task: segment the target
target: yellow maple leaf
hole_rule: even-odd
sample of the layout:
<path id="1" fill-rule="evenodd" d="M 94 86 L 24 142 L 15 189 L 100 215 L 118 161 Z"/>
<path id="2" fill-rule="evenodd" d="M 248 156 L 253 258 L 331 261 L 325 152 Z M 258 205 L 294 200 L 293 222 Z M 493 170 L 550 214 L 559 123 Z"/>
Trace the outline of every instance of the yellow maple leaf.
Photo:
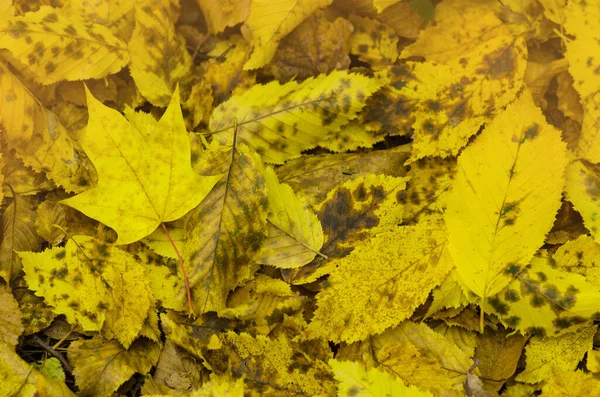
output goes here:
<path id="1" fill-rule="evenodd" d="M 359 341 L 371 335 L 377 334 L 411 316 L 416 307 L 425 302 L 431 290 L 440 283 L 453 265 L 445 245 L 446 241 L 446 229 L 436 221 L 427 223 L 423 222 L 413 226 L 392 227 L 388 232 L 381 232 L 357 247 L 349 255 L 335 261 L 328 281 L 317 297 L 317 308 L 307 333 L 312 337 L 320 337 L 337 342 L 341 341 L 350 342 Z"/>
<path id="2" fill-rule="evenodd" d="M 44 297 L 46 302 L 54 307 L 57 313 L 64 314 L 69 322 L 80 324 L 85 331 L 103 331 L 107 336 L 117 338 L 126 348 L 136 338 L 142 327 L 150 306 L 150 293 L 146 282 L 140 277 L 144 271 L 131 255 L 86 236 L 73 236 L 64 247 L 56 247 L 40 253 L 20 252 L 28 284 L 37 295 Z"/>
<path id="3" fill-rule="evenodd" d="M 379 80 L 343 71 L 335 71 L 330 74 L 308 79 L 301 83 L 293 82 L 282 85 L 277 82 L 272 82 L 265 85 L 257 85 L 240 95 L 233 97 L 213 110 L 209 127 L 216 139 L 222 144 L 231 144 L 233 140 L 234 120 L 237 120 L 237 140 L 252 147 L 269 163 L 280 164 L 292 158 L 299 157 L 302 151 L 315 147 L 322 140 L 326 140 L 334 132 L 354 118 L 365 105 L 365 100 L 384 84 Z"/>
<path id="4" fill-rule="evenodd" d="M 290 186 L 279 183 L 276 175 L 272 168 L 266 168 L 265 178 L 269 202 L 269 211 L 267 219 L 269 225 L 267 237 L 256 260 L 259 263 L 266 264 L 282 268 L 292 268 L 301 266 L 311 261 L 317 255 L 323 256 L 319 251 L 323 245 L 323 231 L 319 220 L 307 203 L 298 198 Z"/>
<path id="5" fill-rule="evenodd" d="M 192 60 L 185 46 L 185 41 L 176 33 L 174 25 L 179 15 L 179 0 L 161 0 L 158 4 L 151 0 L 142 0 L 135 5 L 136 26 L 129 44 L 132 59 L 130 65 L 131 74 L 138 88 L 144 97 L 155 106 L 164 107 L 168 105 L 178 83 L 183 83 L 190 73 L 192 65 Z"/>
<path id="6" fill-rule="evenodd" d="M 0 21 L 0 47 L 10 50 L 16 58 L 22 62 L 25 67 L 33 72 L 40 83 L 49 84 L 62 80 L 79 80 L 91 78 L 100 78 L 119 71 L 129 62 L 129 52 L 125 43 L 113 35 L 106 27 L 96 24 L 84 24 L 76 18 L 72 20 L 66 17 L 61 9 L 46 6 L 42 6 L 38 11 Z"/>
<path id="7" fill-rule="evenodd" d="M 390 374 L 377 369 L 371 369 L 367 371 L 360 363 L 352 362 L 348 361 L 344 362 L 333 359 L 328 362 L 333 370 L 335 377 L 338 382 L 338 397 L 428 397 L 433 396 L 430 392 L 422 391 L 414 386 L 407 386 L 399 379 Z"/>
<path id="8" fill-rule="evenodd" d="M 332 0 L 285 0 L 274 3 L 270 0 L 253 0 L 250 5 L 250 13 L 246 22 L 253 43 L 254 49 L 250 58 L 245 64 L 243 69 L 248 70 L 260 68 L 270 62 L 276 51 L 280 40 L 288 34 L 315 11 L 332 3 Z"/>
<path id="9" fill-rule="evenodd" d="M 488 297 L 499 292 L 512 280 L 510 273 L 504 272 L 508 267 L 524 267 L 543 243 L 545 235 L 551 228 L 560 205 L 564 171 L 567 163 L 565 144 L 561 141 L 559 132 L 547 124 L 541 112 L 534 104 L 530 93 L 526 91 L 522 96 L 491 122 L 473 144 L 464 150 L 458 160 L 457 175 L 447 199 L 445 218 L 449 233 L 449 249 L 456 264 L 459 277 L 464 284 L 484 301 Z"/>
<path id="10" fill-rule="evenodd" d="M 86 132 L 81 141 L 82 146 L 98 171 L 99 179 L 96 186 L 62 202 L 111 227 L 118 233 L 117 244 L 127 244 L 138 240 L 152 233 L 161 222 L 177 220 L 203 200 L 221 176 L 200 176 L 191 169 L 189 142 L 179 104 L 179 94 L 176 90 L 169 106 L 153 130 L 140 130 L 130 123 L 117 111 L 109 108 L 98 101 L 87 91 L 87 99 L 90 115 Z"/>

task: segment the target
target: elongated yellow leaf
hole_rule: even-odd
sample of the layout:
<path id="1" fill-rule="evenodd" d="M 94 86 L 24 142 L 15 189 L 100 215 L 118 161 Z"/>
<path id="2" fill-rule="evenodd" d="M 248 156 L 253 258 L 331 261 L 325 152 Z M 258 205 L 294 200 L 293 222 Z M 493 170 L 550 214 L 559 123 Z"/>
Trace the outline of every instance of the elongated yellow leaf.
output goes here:
<path id="1" fill-rule="evenodd" d="M 19 336 L 23 333 L 24 329 L 22 322 L 22 315 L 18 305 L 12 294 L 4 288 L 0 288 L 0 318 L 2 318 L 2 322 L 0 324 L 0 343 L 7 345 L 14 349 L 17 345 Z"/>
<path id="2" fill-rule="evenodd" d="M 596 164 L 600 162 L 600 87 L 599 90 L 584 101 L 583 106 L 584 112 L 581 133 L 577 148 L 576 154 L 581 158 Z M 600 73 L 600 68 L 598 72 Z"/>
<path id="3" fill-rule="evenodd" d="M 192 60 L 185 47 L 185 41 L 176 33 L 174 25 L 179 15 L 179 0 L 161 0 L 157 2 L 153 0 L 142 0 L 135 5 L 136 26 L 129 44 L 129 51 L 133 54 L 130 66 L 131 74 L 139 90 L 146 99 L 156 106 L 164 107 L 168 105 L 178 83 L 182 83 L 189 73 L 192 65 Z"/>
<path id="4" fill-rule="evenodd" d="M 429 392 L 425 392 L 420 390 L 414 386 L 407 386 L 400 380 L 389 374 L 378 369 L 372 369 L 368 371 L 359 363 L 347 361 L 343 362 L 332 359 L 329 363 L 335 373 L 335 377 L 338 382 L 338 397 L 425 397 L 434 396 Z"/>
<path id="5" fill-rule="evenodd" d="M 447 199 L 445 218 L 449 233 L 449 248 L 457 267 L 458 274 L 462 282 L 483 300 L 503 289 L 512 279 L 506 269 L 517 266 L 525 266 L 543 244 L 545 235 L 551 228 L 560 205 L 566 162 L 565 144 L 561 142 L 560 133 L 548 124 L 541 112 L 534 104 L 530 93 L 526 90 L 521 97 L 490 123 L 472 145 L 466 148 L 459 158 L 457 175 Z"/>
<path id="6" fill-rule="evenodd" d="M 125 42 L 115 37 L 106 27 L 96 24 L 83 24 L 78 18 L 68 19 L 60 9 L 42 5 L 38 11 L 6 20 L 0 20 L 0 48 L 6 48 L 29 69 L 33 72 L 40 83 L 49 84 L 62 80 L 80 80 L 92 78 L 100 78 L 119 71 L 129 62 L 129 53 Z"/>
<path id="7" fill-rule="evenodd" d="M 249 60 L 244 65 L 245 70 L 260 68 L 270 62 L 277 49 L 280 40 L 288 34 L 315 11 L 332 3 L 332 0 L 285 0 L 274 2 L 271 0 L 252 0 L 250 6 L 250 13 L 247 21 L 247 25 L 252 37 L 252 41 L 254 45 L 254 50 Z"/>
<path id="8" fill-rule="evenodd" d="M 150 304 L 150 294 L 148 286 L 142 277 L 144 270 L 130 254 L 86 236 L 75 236 L 68 241 L 65 247 L 56 247 L 40 253 L 20 252 L 29 287 L 54 307 L 56 312 L 65 315 L 70 323 L 79 324 L 87 331 L 103 331 L 107 337 L 117 338 L 126 348 L 137 337 L 147 316 Z"/>
<path id="9" fill-rule="evenodd" d="M 560 247 L 553 256 L 553 258 L 559 268 L 584 276 L 586 280 L 600 288 L 600 261 L 600 245 L 591 237 L 586 235 L 582 235 L 575 240 L 571 240 Z"/>
<path id="10" fill-rule="evenodd" d="M 278 182 L 276 173 L 269 167 L 265 173 L 265 178 L 269 201 L 268 226 L 268 235 L 256 261 L 260 263 L 283 268 L 292 268 L 301 266 L 311 261 L 316 256 L 323 245 L 323 231 L 319 220 L 313 211 L 306 202 L 298 198 L 290 186 Z"/>
<path id="11" fill-rule="evenodd" d="M 396 325 L 401 321 L 410 317 L 417 306 L 425 302 L 431 290 L 441 282 L 452 266 L 452 261 L 445 246 L 446 240 L 446 229 L 437 222 L 423 223 L 414 226 L 404 226 L 391 228 L 386 232 L 379 233 L 366 242 L 356 247 L 349 255 L 337 260 L 326 285 L 317 296 L 317 308 L 309 328 L 309 334 L 314 337 L 319 337 L 334 341 L 354 342 L 382 332 L 387 328 Z"/>
<path id="12" fill-rule="evenodd" d="M 256 85 L 241 95 L 235 96 L 215 109 L 210 122 L 210 129 L 221 144 L 231 144 L 233 137 L 234 118 L 237 120 L 237 140 L 254 148 L 266 162 L 280 164 L 292 158 L 299 157 L 302 151 L 315 147 L 320 140 L 326 140 L 342 126 L 352 120 L 365 105 L 366 99 L 384 84 L 378 80 L 343 71 L 335 71 L 330 74 L 308 79 L 301 83 L 291 82 L 284 85 L 274 82 L 264 85 Z"/>
<path id="13" fill-rule="evenodd" d="M 553 369 L 564 370 L 575 370 L 587 351 L 592 348 L 594 337 L 598 326 L 588 326 L 587 328 L 578 331 L 565 334 L 557 337 L 535 338 L 529 341 L 526 351 L 526 366 L 524 371 L 517 375 L 516 380 L 527 383 L 537 383 L 545 380 L 552 375 Z"/>
<path id="14" fill-rule="evenodd" d="M 252 260 L 266 236 L 267 200 L 263 166 L 259 156 L 255 153 L 250 152 L 246 146 L 239 144 L 234 147 L 219 147 L 214 144 L 195 168 L 202 174 L 224 173 L 220 180 L 206 197 L 186 218 L 184 229 L 187 238 L 183 247 L 183 256 L 186 262 L 195 305 L 203 312 L 225 309 L 228 292 L 251 277 L 258 267 Z"/>
<path id="15" fill-rule="evenodd" d="M 81 144 L 98 172 L 99 180 L 95 187 L 62 202 L 111 227 L 118 233 L 117 244 L 127 244 L 138 240 L 150 234 L 163 222 L 175 220 L 183 216 L 203 199 L 221 176 L 200 176 L 191 169 L 190 147 L 179 103 L 179 94 L 177 89 L 169 106 L 153 130 L 140 130 L 130 123 L 117 111 L 107 107 L 97 100 L 87 90 L 87 101 L 90 114 L 87 128 Z"/>
<path id="16" fill-rule="evenodd" d="M 29 167 L 38 172 L 43 172 L 58 185 L 63 187 L 68 191 L 79 191 L 90 183 L 90 177 L 80 156 L 86 157 L 74 149 L 74 143 L 63 126 L 53 113 L 44 108 L 40 102 L 6 66 L 0 63 L 0 122 L 4 128 L 2 135 L 8 148 L 15 150 L 18 157 Z"/>
<path id="17" fill-rule="evenodd" d="M 105 342 L 101 336 L 96 336 L 92 339 L 88 340 L 81 339 L 74 342 L 68 347 L 68 357 L 74 368 L 73 374 L 79 389 L 79 396 L 88 397 L 109 397 L 116 391 L 118 387 L 136 373 L 146 375 L 158 360 L 161 348 L 159 344 L 144 338 L 138 338 L 127 350 L 115 340 Z"/>

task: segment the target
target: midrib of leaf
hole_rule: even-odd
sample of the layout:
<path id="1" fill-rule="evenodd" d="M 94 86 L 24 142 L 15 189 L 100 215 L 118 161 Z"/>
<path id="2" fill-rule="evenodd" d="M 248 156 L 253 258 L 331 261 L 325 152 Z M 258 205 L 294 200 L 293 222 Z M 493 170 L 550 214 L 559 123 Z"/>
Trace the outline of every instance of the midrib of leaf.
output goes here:
<path id="1" fill-rule="evenodd" d="M 242 121 L 237 123 L 238 126 L 242 126 L 249 123 L 258 122 L 263 119 L 275 116 L 275 115 L 293 110 L 299 108 L 310 105 L 310 104 L 333 100 L 334 96 L 331 96 L 326 98 L 313 100 L 305 102 L 279 110 L 254 118 L 254 119 Z M 228 127 L 217 130 L 212 131 L 208 134 L 216 134 L 220 132 L 226 131 L 234 127 L 229 125 Z M 308 112 L 313 113 L 310 109 L 307 109 Z M 261 134 L 253 134 L 253 136 L 258 136 Z M 281 102 L 277 104 L 278 106 Z M 243 138 L 238 138 L 241 140 Z"/>
<path id="2" fill-rule="evenodd" d="M 236 149 L 235 145 L 236 131 L 234 129 L 234 142 L 233 142 L 231 158 L 224 183 L 224 193 L 222 199 L 222 208 L 219 217 L 219 221 L 217 229 L 215 233 L 219 237 L 221 233 L 221 229 L 223 221 L 223 214 L 225 210 L 230 184 L 230 179 L 234 162 Z M 213 279 L 213 275 L 216 262 L 216 255 L 218 250 L 221 243 L 221 238 L 218 238 L 214 249 L 212 255 L 210 268 L 208 285 L 206 289 L 206 296 L 202 311 L 205 312 L 207 306 Z"/>
<path id="3" fill-rule="evenodd" d="M 267 222 L 280 231 L 292 239 L 311 251 L 317 255 L 321 256 L 324 259 L 328 259 L 328 257 L 317 250 L 311 247 L 306 243 L 300 240 L 295 236 L 290 233 L 280 226 L 267 219 Z M 289 220 L 289 215 L 286 211 L 286 214 L 288 217 Z"/>

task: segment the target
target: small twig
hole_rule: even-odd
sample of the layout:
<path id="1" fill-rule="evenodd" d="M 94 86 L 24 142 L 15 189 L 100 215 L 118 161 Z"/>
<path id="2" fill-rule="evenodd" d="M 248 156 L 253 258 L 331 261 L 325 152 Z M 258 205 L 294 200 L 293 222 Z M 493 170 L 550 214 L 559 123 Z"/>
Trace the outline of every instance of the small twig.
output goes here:
<path id="1" fill-rule="evenodd" d="M 52 356 L 59 360 L 62 365 L 64 370 L 72 375 L 72 369 L 68 362 L 61 353 L 56 351 L 38 336 L 34 334 L 33 341 L 39 346 Z"/>
<path id="2" fill-rule="evenodd" d="M 75 328 L 74 326 L 71 326 L 71 330 L 60 339 L 52 348 L 54 350 L 58 349 L 61 345 L 73 332 Z"/>
<path id="3" fill-rule="evenodd" d="M 186 271 L 184 266 L 183 259 L 178 250 L 168 231 L 168 230 L 163 222 L 161 222 L 161 225 L 172 246 L 174 249 L 179 261 L 183 276 L 186 288 L 188 304 L 190 312 L 193 316 L 194 313 L 189 282 Z"/>

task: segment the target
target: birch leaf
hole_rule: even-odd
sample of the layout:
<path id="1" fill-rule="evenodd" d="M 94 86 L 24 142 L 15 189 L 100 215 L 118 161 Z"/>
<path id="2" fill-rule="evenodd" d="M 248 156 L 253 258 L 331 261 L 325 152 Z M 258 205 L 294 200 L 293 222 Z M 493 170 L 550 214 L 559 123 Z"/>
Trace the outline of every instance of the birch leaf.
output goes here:
<path id="1" fill-rule="evenodd" d="M 250 13 L 246 23 L 251 35 L 254 48 L 253 52 L 249 60 L 244 65 L 244 70 L 256 69 L 261 67 L 270 62 L 277 49 L 280 40 L 288 34 L 304 20 L 317 10 L 331 4 L 332 0 L 286 0 L 275 3 L 269 0 L 253 0 L 250 5 Z"/>
<path id="2" fill-rule="evenodd" d="M 453 265 L 445 246 L 446 240 L 446 231 L 441 225 L 432 222 L 415 225 L 392 228 L 387 232 L 381 232 L 353 250 L 351 254 L 337 261 L 328 281 L 328 286 L 321 291 L 317 297 L 317 309 L 308 330 L 310 337 L 319 337 L 334 341 L 354 342 L 379 333 L 411 316 L 416 307 L 425 302 L 430 292 L 446 275 Z"/>
<path id="3" fill-rule="evenodd" d="M 136 2 L 133 0 L 111 0 L 109 1 L 81 2 L 67 2 L 64 7 L 68 11 L 79 18 L 84 21 L 90 21 L 108 27 L 114 35 L 125 41 L 129 40 L 134 29 L 135 25 L 135 6 Z"/>
<path id="4" fill-rule="evenodd" d="M 176 89 L 177 83 L 182 84 L 189 74 L 192 66 L 192 60 L 186 49 L 184 40 L 176 34 L 174 24 L 177 20 L 179 13 L 179 0 L 161 0 L 157 3 L 153 0 L 142 0 L 135 5 L 136 26 L 129 44 L 129 51 L 133 54 L 130 66 L 131 74 L 138 88 L 144 97 L 155 106 L 166 107 L 171 100 L 172 96 L 177 94 Z"/>
<path id="5" fill-rule="evenodd" d="M 584 276 L 586 280 L 600 288 L 600 245 L 592 238 L 586 235 L 581 235 L 576 240 L 572 240 L 562 245 L 554 254 L 553 258 L 559 268 L 566 270 L 571 273 L 578 274 Z"/>
<path id="6" fill-rule="evenodd" d="M 231 144 L 233 139 L 234 119 L 237 120 L 237 140 L 248 145 L 257 151 L 267 163 L 281 164 L 290 159 L 299 157 L 302 151 L 316 147 L 320 140 L 325 140 L 334 132 L 354 118 L 365 105 L 365 100 L 383 84 L 379 80 L 343 71 L 335 71 L 330 74 L 308 79 L 301 83 L 291 82 L 284 85 L 274 82 L 264 85 L 256 85 L 241 95 L 235 96 L 217 107 L 213 112 L 210 123 L 210 130 L 221 144 Z"/>
<path id="7" fill-rule="evenodd" d="M 256 261 L 262 264 L 267 264 L 281 268 L 291 268 L 298 267 L 310 262 L 316 256 L 323 245 L 323 230 L 317 216 L 307 204 L 297 196 L 289 185 L 279 183 L 276 174 L 270 167 L 266 169 L 265 178 L 269 202 L 269 211 L 267 219 L 268 225 L 268 235 Z"/>
<path id="8" fill-rule="evenodd" d="M 147 284 L 142 278 L 143 270 L 133 257 L 125 252 L 87 236 L 75 236 L 68 241 L 65 247 L 56 247 L 40 253 L 20 252 L 29 287 L 39 296 L 44 297 L 46 302 L 54 307 L 57 313 L 64 314 L 69 322 L 81 325 L 85 331 L 103 331 L 107 337 L 116 337 L 126 348 L 136 338 L 142 327 L 150 306 L 150 294 Z"/>
<path id="9" fill-rule="evenodd" d="M 557 337 L 535 338 L 531 339 L 526 349 L 526 366 L 524 371 L 517 375 L 516 380 L 531 384 L 540 382 L 550 377 L 554 369 L 565 371 L 569 370 L 573 371 L 589 349 L 591 349 L 597 326 L 591 326 L 579 331 L 565 334 Z"/>
<path id="10" fill-rule="evenodd" d="M 160 352 L 160 345 L 145 338 L 139 338 L 127 349 L 123 348 L 115 339 L 104 343 L 102 337 L 96 335 L 93 339 L 87 340 L 82 339 L 71 343 L 68 349 L 68 356 L 74 367 L 75 382 L 79 389 L 79 395 L 83 397 L 109 397 L 126 381 L 136 372 L 142 375 L 146 375 L 158 360 Z"/>
<path id="11" fill-rule="evenodd" d="M 424 392 L 413 386 L 407 386 L 401 381 L 389 374 L 376 369 L 372 369 L 368 371 L 358 363 L 348 362 L 342 362 L 335 360 L 330 360 L 330 364 L 335 374 L 336 379 L 338 382 L 338 397 L 424 397 L 433 396 L 428 392 Z"/>
<path id="12" fill-rule="evenodd" d="M 87 101 L 90 113 L 88 125 L 81 144 L 99 174 L 99 181 L 95 187 L 62 202 L 111 227 L 118 233 L 117 244 L 127 244 L 138 240 L 152 233 L 160 223 L 179 219 L 198 204 L 208 193 L 221 176 L 200 176 L 191 169 L 190 146 L 179 104 L 179 94 L 177 89 L 169 106 L 154 130 L 138 130 L 118 112 L 103 105 L 87 91 Z M 129 200 L 120 200 L 125 196 Z"/>
<path id="13" fill-rule="evenodd" d="M 456 264 L 459 277 L 464 284 L 484 301 L 498 292 L 511 282 L 511 274 L 504 271 L 509 268 L 525 266 L 543 243 L 546 233 L 550 231 L 560 204 L 564 170 L 567 162 L 564 143 L 561 142 L 559 133 L 546 122 L 541 112 L 534 104 L 530 94 L 526 92 L 488 125 L 483 133 L 459 157 L 457 175 L 451 192 L 447 198 L 446 222 L 449 232 L 449 249 Z"/>
<path id="14" fill-rule="evenodd" d="M 187 237 L 182 253 L 188 268 L 188 275 L 193 294 L 193 300 L 203 312 L 224 309 L 228 293 L 244 281 L 249 279 L 259 267 L 253 263 L 253 258 L 260 248 L 266 236 L 266 223 L 268 202 L 262 162 L 259 156 L 249 151 L 246 146 L 239 144 L 234 147 L 220 147 L 213 145 L 196 167 L 200 174 L 219 172 L 223 175 L 203 201 L 187 216 L 184 228 Z"/>
<path id="15" fill-rule="evenodd" d="M 77 19 L 70 20 L 61 9 L 45 6 L 41 6 L 38 11 L 0 21 L 0 47 L 7 49 L 31 71 L 41 84 L 51 84 L 61 80 L 70 81 L 104 77 L 120 70 L 129 62 L 129 53 L 125 43 L 113 35 L 106 27 L 96 24 L 84 24 Z"/>

